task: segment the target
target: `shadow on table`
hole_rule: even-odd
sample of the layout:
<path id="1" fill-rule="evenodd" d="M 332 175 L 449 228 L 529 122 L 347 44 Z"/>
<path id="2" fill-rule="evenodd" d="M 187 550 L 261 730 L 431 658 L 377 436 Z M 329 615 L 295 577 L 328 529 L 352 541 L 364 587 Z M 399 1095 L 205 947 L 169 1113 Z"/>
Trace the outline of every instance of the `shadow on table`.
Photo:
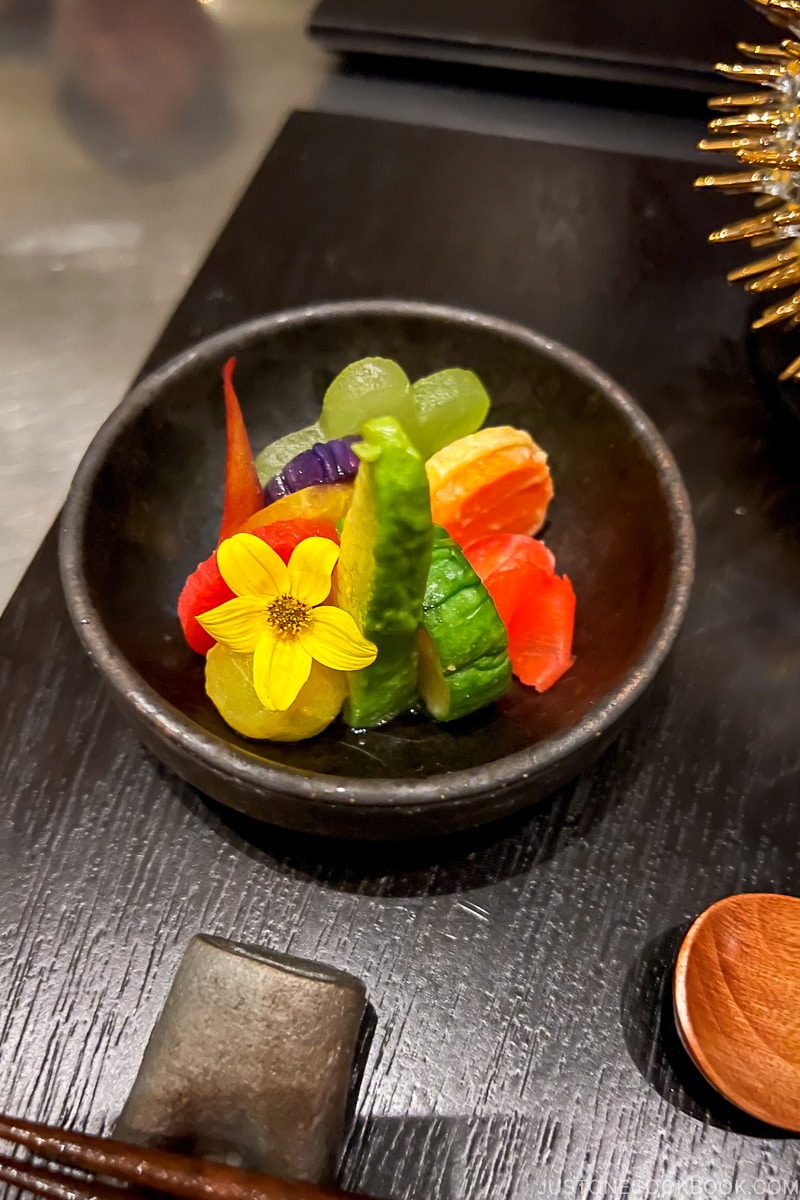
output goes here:
<path id="1" fill-rule="evenodd" d="M 227 809 L 175 781 L 179 797 L 212 829 L 231 846 L 283 874 L 312 879 L 336 891 L 386 897 L 403 897 L 450 894 L 479 888 L 529 871 L 536 864 L 554 858 L 574 837 L 584 835 L 604 817 L 609 797 L 605 789 L 591 788 L 591 780 L 578 780 L 527 811 L 473 830 L 429 839 L 390 844 L 329 840 L 267 826 Z"/>
<path id="2" fill-rule="evenodd" d="M 648 708 L 635 714 L 617 742 L 606 751 L 593 770 L 528 810 L 473 830 L 401 843 L 370 843 L 322 838 L 271 827 L 228 809 L 177 780 L 159 767 L 178 799 L 219 836 L 236 849 L 284 874 L 312 879 L 336 891 L 388 897 L 448 894 L 475 889 L 528 872 L 534 865 L 554 859 L 575 840 L 586 838 L 620 801 L 630 783 L 630 743 L 642 737 L 643 722 L 655 721 L 668 696 L 668 683 L 664 679 L 655 688 Z"/>
<path id="3" fill-rule="evenodd" d="M 682 1112 L 702 1122 L 733 1133 L 760 1138 L 783 1139 L 793 1135 L 757 1120 L 726 1101 L 705 1079 L 694 1065 L 682 1044 L 673 1015 L 672 994 L 673 969 L 679 948 L 692 921 L 669 929 L 647 944 L 631 966 L 623 985 L 621 1004 L 621 1021 L 627 1048 L 637 1068 L 648 1083 L 669 1103 Z"/>
<path id="4" fill-rule="evenodd" d="M 669 702 L 671 669 L 668 662 L 642 705 L 631 715 L 620 737 L 608 748 L 591 771 L 529 809 L 476 829 L 427 839 L 389 843 L 327 839 L 269 826 L 224 807 L 159 768 L 179 799 L 212 830 L 234 848 L 284 874 L 313 880 L 336 891 L 390 897 L 450 894 L 476 889 L 529 872 L 532 867 L 557 857 L 575 840 L 586 838 L 621 801 L 631 783 L 631 746 L 648 736 L 647 730 L 658 724 Z"/>

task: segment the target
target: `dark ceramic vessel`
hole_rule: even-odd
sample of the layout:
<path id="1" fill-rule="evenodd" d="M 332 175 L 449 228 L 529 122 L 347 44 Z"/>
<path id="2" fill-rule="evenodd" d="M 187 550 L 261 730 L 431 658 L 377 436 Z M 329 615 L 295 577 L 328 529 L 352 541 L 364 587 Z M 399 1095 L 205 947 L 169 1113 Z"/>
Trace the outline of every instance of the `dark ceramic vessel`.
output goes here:
<path id="1" fill-rule="evenodd" d="M 586 768 L 617 734 L 621 720 L 652 681 L 678 633 L 692 586 L 694 540 L 688 498 L 674 460 L 654 426 L 618 386 L 582 357 L 530 331 L 501 320 L 416 302 L 362 301 L 322 305 L 270 316 L 218 334 L 174 360 L 138 385 L 99 431 L 76 475 L 63 517 L 60 550 L 63 583 L 71 616 L 86 649 L 106 679 L 123 714 L 146 744 L 173 770 L 205 793 L 254 817 L 298 830 L 338 836 L 391 839 L 445 832 L 489 821 L 536 801 Z M 527 427 L 549 453 L 556 491 L 545 538 L 577 590 L 576 665 L 544 696 L 517 684 L 497 706 L 447 726 L 413 714 L 365 734 L 336 723 L 314 740 L 293 744 L 259 743 L 240 738 L 225 725 L 203 693 L 203 661 L 185 646 L 174 610 L 185 577 L 215 546 L 221 509 L 225 446 L 220 374 L 223 362 L 238 354 L 237 386 L 254 448 L 314 419 L 327 383 L 346 363 L 368 354 L 397 358 L 413 379 L 451 364 L 478 371 L 494 400 L 490 421 Z"/>
<path id="2" fill-rule="evenodd" d="M 214 1159 L 288 1179 L 330 1184 L 335 1177 L 343 1144 L 353 1067 L 366 1007 L 365 985 L 353 976 L 327 965 L 201 933 L 189 942 L 162 1011 L 151 1034 L 137 1077 L 114 1132 L 123 1140 Z"/>

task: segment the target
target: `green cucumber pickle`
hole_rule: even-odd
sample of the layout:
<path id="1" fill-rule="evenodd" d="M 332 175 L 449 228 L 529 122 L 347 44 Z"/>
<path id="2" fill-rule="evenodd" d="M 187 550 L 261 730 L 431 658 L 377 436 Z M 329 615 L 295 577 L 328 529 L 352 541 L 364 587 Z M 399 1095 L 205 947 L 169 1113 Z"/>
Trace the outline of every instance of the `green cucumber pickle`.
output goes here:
<path id="1" fill-rule="evenodd" d="M 410 382 L 401 367 L 392 360 L 374 357 L 360 360 L 349 365 L 337 375 L 328 388 L 323 401 L 320 424 L 325 436 L 322 440 L 337 438 L 361 432 L 365 421 L 388 414 L 395 417 L 405 429 L 414 416 L 414 402 Z"/>
<path id="2" fill-rule="evenodd" d="M 372 728 L 411 708 L 418 698 L 418 630 L 421 623 L 433 541 L 429 489 L 424 463 L 395 417 L 378 417 L 366 422 L 362 429 L 362 440 L 355 449 L 362 462 L 355 481 L 352 503 L 343 525 L 337 579 L 337 604 L 352 615 L 361 630 L 379 648 L 374 664 L 348 676 L 349 695 L 344 710 L 345 719 L 354 728 Z"/>
<path id="3" fill-rule="evenodd" d="M 431 563 L 423 605 L 423 625 L 419 634 L 420 664 L 420 691 L 427 710 L 435 720 L 448 721 L 466 716 L 496 701 L 509 689 L 512 676 L 506 629 L 488 592 L 458 546 L 443 529 L 435 527 Z"/>

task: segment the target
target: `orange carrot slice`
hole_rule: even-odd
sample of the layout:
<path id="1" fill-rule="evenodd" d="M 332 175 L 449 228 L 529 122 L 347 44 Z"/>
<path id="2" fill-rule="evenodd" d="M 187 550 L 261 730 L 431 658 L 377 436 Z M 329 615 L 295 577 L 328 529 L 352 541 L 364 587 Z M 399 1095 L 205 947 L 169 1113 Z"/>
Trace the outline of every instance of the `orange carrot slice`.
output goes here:
<path id="1" fill-rule="evenodd" d="M 223 369 L 223 377 L 226 412 L 227 449 L 224 506 L 219 538 L 219 543 L 235 533 L 247 519 L 263 505 L 264 494 L 256 472 L 251 448 L 240 406 L 233 385 L 233 374 L 236 364 L 236 357 L 228 360 Z"/>
<path id="2" fill-rule="evenodd" d="M 431 492 L 432 515 L 434 523 L 443 526 L 461 546 L 489 532 L 533 534 L 542 526 L 553 490 L 546 454 L 525 431 L 506 426 L 486 428 L 453 442 L 432 456 L 426 464 Z"/>

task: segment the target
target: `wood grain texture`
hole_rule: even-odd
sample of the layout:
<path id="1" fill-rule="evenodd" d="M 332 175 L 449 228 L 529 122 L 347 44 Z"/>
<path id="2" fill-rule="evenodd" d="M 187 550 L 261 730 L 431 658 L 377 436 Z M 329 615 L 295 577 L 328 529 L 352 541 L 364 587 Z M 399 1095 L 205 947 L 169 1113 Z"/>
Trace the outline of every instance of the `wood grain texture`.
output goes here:
<path id="1" fill-rule="evenodd" d="M 800 899 L 776 894 L 728 896 L 710 907 L 694 922 L 679 951 L 674 976 L 674 1007 L 679 1030 L 689 1052 L 702 1073 L 733 1103 L 764 1121 L 800 1134 Z"/>
<path id="2" fill-rule="evenodd" d="M 5 707 L 0 884 L 0 1108 L 75 1127 L 106 1128 L 120 1110 L 184 946 L 199 929 L 330 962 L 363 978 L 378 1019 L 342 1180 L 349 1189 L 398 1200 L 530 1200 L 534 1197 L 685 1195 L 706 1184 L 748 1196 L 797 1178 L 800 1150 L 717 1099 L 682 1053 L 671 1020 L 670 969 L 688 921 L 727 892 L 800 889 L 797 710 L 800 675 L 800 486 L 791 434 L 772 418 L 754 346 L 745 340 L 747 298 L 722 280 L 738 255 L 706 246 L 703 238 L 737 203 L 691 193 L 692 166 L 322 115 L 293 116 L 151 356 L 152 365 L 204 335 L 256 313 L 313 300 L 384 294 L 458 303 L 524 321 L 592 356 L 632 391 L 663 429 L 683 467 L 700 536 L 698 580 L 687 624 L 649 704 L 592 772 L 524 817 L 468 836 L 396 850 L 327 845 L 258 827 L 215 808 L 166 774 L 120 723 L 67 623 L 56 574 L 54 537 L 49 536 L 0 625 L 0 680 Z"/>

